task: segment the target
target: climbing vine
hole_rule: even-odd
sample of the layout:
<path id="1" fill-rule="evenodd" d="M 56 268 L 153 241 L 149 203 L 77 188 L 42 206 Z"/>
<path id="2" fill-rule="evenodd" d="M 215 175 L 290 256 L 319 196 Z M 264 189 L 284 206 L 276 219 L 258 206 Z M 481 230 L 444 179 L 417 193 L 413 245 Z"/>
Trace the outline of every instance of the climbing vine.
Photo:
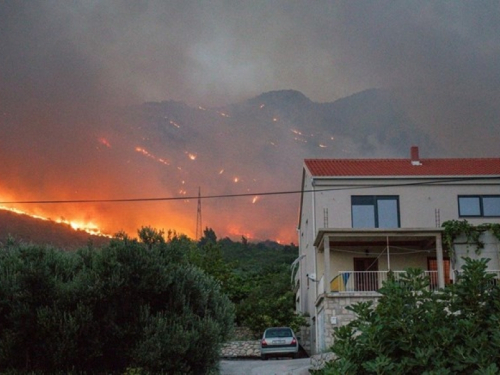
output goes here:
<path id="1" fill-rule="evenodd" d="M 468 244 L 477 246 L 475 250 L 478 255 L 484 247 L 484 243 L 480 239 L 481 234 L 484 232 L 489 231 L 500 241 L 500 224 L 496 223 L 484 223 L 477 225 L 470 224 L 467 220 L 450 220 L 444 222 L 442 225 L 444 229 L 443 236 L 443 243 L 448 250 L 452 252 L 455 239 L 460 235 L 465 235 Z"/>

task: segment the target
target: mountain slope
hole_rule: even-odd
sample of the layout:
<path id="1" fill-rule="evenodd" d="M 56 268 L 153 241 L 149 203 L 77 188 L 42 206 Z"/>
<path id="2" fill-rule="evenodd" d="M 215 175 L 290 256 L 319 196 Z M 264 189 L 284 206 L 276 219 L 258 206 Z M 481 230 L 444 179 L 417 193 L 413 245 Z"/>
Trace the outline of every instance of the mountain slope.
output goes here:
<path id="1" fill-rule="evenodd" d="M 18 241 L 44 245 L 48 245 L 67 250 L 73 250 L 87 245 L 91 243 L 95 246 L 103 245 L 109 242 L 109 238 L 91 235 L 83 231 L 75 230 L 68 225 L 44 220 L 31 217 L 27 215 L 19 214 L 0 209 L 0 242 L 5 242 L 9 236 Z"/>

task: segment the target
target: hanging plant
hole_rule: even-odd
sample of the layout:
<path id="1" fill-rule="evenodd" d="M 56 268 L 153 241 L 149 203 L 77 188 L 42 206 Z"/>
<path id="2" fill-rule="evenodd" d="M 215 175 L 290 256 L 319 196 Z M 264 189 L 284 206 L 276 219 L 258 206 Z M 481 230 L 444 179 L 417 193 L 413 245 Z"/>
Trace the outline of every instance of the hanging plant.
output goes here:
<path id="1" fill-rule="evenodd" d="M 481 234 L 489 230 L 500 242 L 500 224 L 494 223 L 484 223 L 476 226 L 470 223 L 466 220 L 450 220 L 444 222 L 442 225 L 444 229 L 443 236 L 443 243 L 451 253 L 453 250 L 453 246 L 456 238 L 461 235 L 465 235 L 468 245 L 476 245 L 475 251 L 478 255 L 484 247 L 484 243 L 480 239 Z"/>

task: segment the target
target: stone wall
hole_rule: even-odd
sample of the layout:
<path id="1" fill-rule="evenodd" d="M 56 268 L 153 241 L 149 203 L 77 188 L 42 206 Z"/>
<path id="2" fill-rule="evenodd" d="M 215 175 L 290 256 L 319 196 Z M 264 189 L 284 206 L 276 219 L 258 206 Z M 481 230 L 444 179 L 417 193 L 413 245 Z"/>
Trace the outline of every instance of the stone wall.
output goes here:
<path id="1" fill-rule="evenodd" d="M 260 340 L 254 340 L 250 341 L 232 341 L 224 344 L 221 351 L 221 357 L 225 358 L 260 357 Z"/>
<path id="2" fill-rule="evenodd" d="M 330 348 L 333 344 L 333 331 L 334 327 L 339 327 L 347 324 L 351 321 L 355 319 L 355 314 L 351 311 L 346 309 L 346 307 L 359 302 L 373 301 L 375 305 L 380 297 L 380 293 L 355 292 L 349 293 L 329 294 L 323 301 L 319 308 L 323 307 L 325 316 L 324 338 L 325 342 L 325 349 Z"/>
<path id="3" fill-rule="evenodd" d="M 309 327 L 301 327 L 300 331 L 296 333 L 297 337 L 298 335 L 299 343 L 308 354 L 311 353 L 311 326 L 307 326 Z"/>

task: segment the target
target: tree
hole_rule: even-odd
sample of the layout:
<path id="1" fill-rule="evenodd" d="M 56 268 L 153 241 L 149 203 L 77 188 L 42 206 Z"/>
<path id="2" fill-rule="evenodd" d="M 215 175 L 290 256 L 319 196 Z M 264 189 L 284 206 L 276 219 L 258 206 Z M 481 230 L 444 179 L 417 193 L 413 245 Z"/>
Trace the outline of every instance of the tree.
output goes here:
<path id="1" fill-rule="evenodd" d="M 185 237 L 177 237 L 166 243 L 158 239 L 143 243 L 123 237 L 111 240 L 109 245 L 101 249 L 85 248 L 73 253 L 38 246 L 10 244 L 0 249 L 0 373 L 24 372 L 61 373 L 77 372 L 96 373 L 122 372 L 127 368 L 136 368 L 152 373 L 185 374 L 208 374 L 217 367 L 220 346 L 228 337 L 233 325 L 234 306 L 221 291 L 220 282 L 188 262 Z M 159 234 L 156 230 L 145 230 L 146 234 Z"/>
<path id="2" fill-rule="evenodd" d="M 316 374 L 498 374 L 500 367 L 500 292 L 493 275 L 485 272 L 488 260 L 475 260 L 467 259 L 456 283 L 436 293 L 429 291 L 429 281 L 420 270 L 409 269 L 406 275 L 398 279 L 390 278 L 379 292 L 383 295 L 376 306 L 368 302 L 357 303 L 347 308 L 356 313 L 357 318 L 347 325 L 335 329 L 332 350 L 336 355 L 336 359 L 326 365 L 323 370 L 313 371 Z"/>
<path id="3" fill-rule="evenodd" d="M 199 246 L 202 247 L 210 243 L 215 244 L 217 243 L 217 237 L 213 229 L 211 228 L 206 227 L 204 231 L 203 230 L 204 235 L 203 236 L 199 241 Z"/>
<path id="4" fill-rule="evenodd" d="M 260 335 L 266 328 L 274 326 L 289 326 L 296 331 L 302 326 L 306 326 L 306 319 L 301 315 L 295 313 L 295 296 L 291 288 L 290 281 L 290 270 L 289 266 L 283 265 L 281 266 L 271 267 L 264 273 L 254 278 L 252 287 L 247 298 L 243 300 L 237 308 L 237 315 L 242 324 L 251 329 L 256 335 Z"/>
<path id="5" fill-rule="evenodd" d="M 138 235 L 141 241 L 146 244 L 149 250 L 151 250 L 153 246 L 153 245 L 158 244 L 164 243 L 165 241 L 163 236 L 164 234 L 164 230 L 158 230 L 149 226 L 145 226 L 147 227 L 142 226 L 140 230 L 138 230 Z"/>

